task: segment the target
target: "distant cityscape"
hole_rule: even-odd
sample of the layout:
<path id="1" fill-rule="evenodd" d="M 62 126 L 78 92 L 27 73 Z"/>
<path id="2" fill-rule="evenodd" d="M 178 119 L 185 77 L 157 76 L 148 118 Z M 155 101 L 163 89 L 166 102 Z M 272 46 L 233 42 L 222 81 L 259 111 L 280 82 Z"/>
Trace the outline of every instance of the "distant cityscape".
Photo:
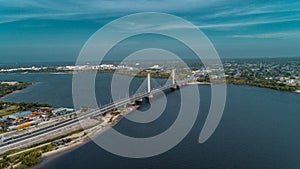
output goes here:
<path id="1" fill-rule="evenodd" d="M 182 74 L 187 76 L 193 73 L 195 77 L 202 77 L 208 76 L 209 73 L 216 74 L 210 78 L 217 78 L 219 77 L 218 73 L 211 73 L 221 71 L 210 68 L 205 68 L 201 62 L 185 61 L 192 72 L 188 72 L 185 66 L 175 61 L 155 62 L 151 63 L 135 62 L 125 63 L 119 64 L 118 62 L 114 62 L 97 65 L 84 64 L 75 66 L 70 64 L 68 65 L 27 66 L 28 67 L 16 66 L 6 67 L 4 68 L 0 66 L 0 73 L 72 73 L 78 71 L 87 71 L 110 72 L 116 72 L 121 74 L 130 75 L 134 72 L 153 71 L 155 72 L 152 77 L 159 78 L 168 78 L 170 74 L 171 69 L 174 69 Z M 239 59 L 223 60 L 223 65 L 226 79 L 239 79 L 249 81 L 263 81 L 269 83 L 275 83 L 279 85 L 296 86 L 295 91 L 300 84 L 300 59 L 297 58 L 288 60 L 272 59 L 257 60 L 253 59 Z M 144 77 L 147 75 L 139 73 L 139 77 Z M 154 76 L 159 73 L 164 75 Z"/>

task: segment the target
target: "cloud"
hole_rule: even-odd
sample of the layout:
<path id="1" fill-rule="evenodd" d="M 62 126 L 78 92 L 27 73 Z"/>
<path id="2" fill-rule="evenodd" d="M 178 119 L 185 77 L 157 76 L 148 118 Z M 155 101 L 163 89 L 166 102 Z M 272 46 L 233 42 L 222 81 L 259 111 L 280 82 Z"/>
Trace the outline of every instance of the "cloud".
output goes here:
<path id="1" fill-rule="evenodd" d="M 227 29 L 237 27 L 241 27 L 268 24 L 289 22 L 298 21 L 300 20 L 300 1 L 281 3 L 276 2 L 262 3 L 257 2 L 249 3 L 244 3 L 237 3 L 234 5 L 231 4 L 217 9 L 218 10 L 213 10 L 204 14 L 200 14 L 195 18 L 193 18 L 194 24 L 196 21 L 200 28 L 207 29 Z"/>
<path id="2" fill-rule="evenodd" d="M 268 24 L 275 23 L 279 23 L 295 21 L 300 21 L 300 18 L 289 18 L 285 19 L 279 19 L 267 20 L 255 21 L 239 22 L 229 23 L 213 24 L 209 24 L 199 25 L 198 27 L 203 29 L 214 28 L 221 28 L 238 27 L 246 26 L 257 25 Z"/>
<path id="3" fill-rule="evenodd" d="M 259 2 L 247 3 L 247 1 L 242 2 L 234 0 L 230 3 L 220 0 L 203 1 L 195 0 L 176 1 L 170 0 L 119 0 L 105 0 L 101 1 L 97 0 L 90 0 L 86 1 L 78 0 L 21 0 L 0 0 L 0 23 L 6 23 L 29 19 L 48 19 L 71 20 L 82 20 L 87 19 L 96 21 L 107 18 L 115 18 L 137 12 L 145 12 L 151 11 L 171 13 L 181 16 L 197 25 L 202 29 L 227 29 L 237 27 L 276 23 L 280 23 L 292 21 L 299 21 L 300 19 L 299 1 L 295 1 L 287 3 L 269 2 L 263 3 Z M 180 29 L 181 25 L 171 25 L 169 28 L 157 27 L 157 29 Z M 292 12 L 294 14 L 288 14 Z"/>
<path id="4" fill-rule="evenodd" d="M 122 16 L 133 13 L 140 12 L 161 12 L 177 14 L 183 14 L 188 13 L 195 14 L 199 11 L 215 8 L 217 6 L 221 6 L 227 2 L 216 0 L 205 1 L 193 0 L 178 1 L 168 0 L 105 0 L 101 1 L 97 0 L 90 0 L 86 1 L 78 0 L 25 0 L 27 1 L 21 0 L 0 0 L 0 16 L 6 15 L 10 15 L 9 20 L 14 19 L 12 20 L 31 19 L 25 16 L 30 14 L 35 18 L 39 17 L 42 18 L 50 18 L 54 17 L 56 20 L 56 14 L 60 14 L 60 19 L 82 19 L 91 18 L 98 19 L 102 15 L 113 14 L 118 16 Z M 77 13 L 77 16 L 70 17 L 69 13 Z M 0 17 L 2 21 L 4 17 Z M 66 14 L 65 16 L 62 14 Z"/>
<path id="5" fill-rule="evenodd" d="M 116 12 L 130 12 L 153 11 L 166 11 L 164 12 L 181 11 L 181 10 L 185 11 L 193 9 L 199 9 L 218 4 L 216 0 L 207 1 L 187 0 L 183 2 L 175 2 L 172 0 L 163 0 L 165 1 L 159 0 L 113 0 L 115 1 L 107 0 L 100 1 L 98 0 L 90 0 L 86 1 L 78 0 L 41 0 L 37 1 L 33 0 L 25 0 L 27 1 L 19 0 L 12 0 L 8 1 L 4 0 L 0 0 L 1 6 L 8 8 L 20 8 L 35 9 L 37 8 L 46 10 L 44 12 L 50 11 L 65 12 L 74 12 L 74 11 L 83 13 L 87 14 L 88 13 L 93 13 Z"/>
<path id="6" fill-rule="evenodd" d="M 240 15 L 251 15 L 268 14 L 285 13 L 298 12 L 300 11 L 299 7 L 300 5 L 300 1 L 297 1 L 293 2 L 288 2 L 282 3 L 274 2 L 270 4 L 262 5 L 263 6 L 252 5 L 252 7 L 247 10 L 246 10 L 242 12 L 238 14 Z"/>
<path id="7" fill-rule="evenodd" d="M 236 38 L 247 38 L 264 39 L 270 39 L 274 38 L 278 39 L 278 38 L 282 39 L 286 39 L 298 37 L 300 36 L 300 30 L 296 30 L 296 31 L 277 32 L 270 33 L 254 34 L 247 34 L 233 35 L 229 37 Z"/>
<path id="8" fill-rule="evenodd" d="M 154 20 L 154 22 L 149 21 L 151 22 L 147 23 L 148 22 L 141 22 L 138 20 L 144 20 L 144 18 L 140 17 L 136 17 L 136 20 L 134 21 L 124 21 L 120 22 L 119 20 L 118 24 L 114 25 L 115 26 L 113 30 L 113 31 L 130 32 L 143 31 L 147 32 L 148 31 L 150 32 L 154 30 L 159 31 L 171 30 L 188 29 L 194 29 L 198 27 L 188 24 L 183 24 L 183 22 L 176 20 L 164 20 L 166 19 L 158 20 Z M 138 25 L 137 23 L 138 21 Z"/>

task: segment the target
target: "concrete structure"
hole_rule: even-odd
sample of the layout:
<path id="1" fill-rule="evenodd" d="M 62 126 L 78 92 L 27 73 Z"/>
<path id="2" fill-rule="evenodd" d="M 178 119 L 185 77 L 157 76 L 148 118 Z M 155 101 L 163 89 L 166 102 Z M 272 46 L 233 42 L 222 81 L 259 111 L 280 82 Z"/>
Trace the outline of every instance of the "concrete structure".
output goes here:
<path id="1" fill-rule="evenodd" d="M 58 116 L 68 114 L 74 112 L 74 109 L 64 108 L 60 108 L 53 110 L 52 113 Z"/>
<path id="2" fill-rule="evenodd" d="M 11 134 L 6 136 L 0 134 L 0 139 L 3 141 L 0 144 L 0 153 L 9 150 L 13 148 L 19 148 L 26 147 L 34 143 L 47 140 L 56 137 L 56 136 L 80 129 L 82 127 L 79 123 L 79 121 L 86 120 L 90 119 L 96 116 L 102 115 L 112 110 L 125 106 L 129 104 L 143 104 L 143 100 L 149 98 L 152 94 L 152 98 L 157 93 L 167 89 L 174 89 L 174 84 L 178 88 L 187 84 L 195 78 L 193 77 L 180 81 L 174 81 L 170 84 L 155 88 L 151 90 L 151 78 L 149 74 L 148 81 L 150 92 L 146 91 L 146 92 L 141 93 L 125 98 L 116 101 L 105 105 L 99 108 L 92 111 L 89 111 L 83 114 L 77 114 L 77 118 L 71 119 L 62 120 L 47 126 L 39 128 L 35 130 L 28 132 Z M 56 109 L 56 113 L 63 111 L 63 109 Z"/>

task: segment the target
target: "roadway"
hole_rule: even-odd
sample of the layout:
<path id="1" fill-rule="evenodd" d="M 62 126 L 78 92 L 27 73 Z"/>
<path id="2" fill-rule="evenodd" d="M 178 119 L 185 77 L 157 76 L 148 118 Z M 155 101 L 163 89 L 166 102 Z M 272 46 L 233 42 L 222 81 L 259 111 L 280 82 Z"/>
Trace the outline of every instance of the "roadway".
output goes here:
<path id="1" fill-rule="evenodd" d="M 181 83 L 166 85 L 163 86 L 158 88 L 153 89 L 150 93 L 146 92 L 140 93 L 127 98 L 124 98 L 114 102 L 104 105 L 101 107 L 95 110 L 90 111 L 83 114 L 79 114 L 75 119 L 70 119 L 64 120 L 48 126 L 32 131 L 18 135 L 10 137 L 11 138 L 4 138 L 4 140 L 0 145 L 1 149 L 6 147 L 12 144 L 16 145 L 28 139 L 40 136 L 45 135 L 48 133 L 52 133 L 58 129 L 67 128 L 71 126 L 84 119 L 86 119 L 90 117 L 95 117 L 119 107 L 132 103 L 132 102 L 143 98 L 152 96 L 157 93 L 164 90 L 171 88 L 176 88 L 187 84 L 188 81 L 182 81 Z"/>

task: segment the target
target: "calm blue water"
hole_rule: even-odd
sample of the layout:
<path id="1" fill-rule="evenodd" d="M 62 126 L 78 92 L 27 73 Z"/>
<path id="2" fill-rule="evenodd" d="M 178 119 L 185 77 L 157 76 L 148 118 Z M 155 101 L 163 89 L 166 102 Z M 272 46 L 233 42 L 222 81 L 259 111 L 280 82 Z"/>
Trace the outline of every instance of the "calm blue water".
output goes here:
<path id="1" fill-rule="evenodd" d="M 255 168 L 259 169 L 264 168 L 300 168 L 300 94 L 246 86 L 242 86 L 228 85 L 228 97 L 224 114 L 221 123 L 212 137 L 205 144 L 198 144 L 197 141 L 208 111 L 210 104 L 210 86 L 201 85 L 199 87 L 201 94 L 201 105 L 196 123 L 189 134 L 181 143 L 171 150 L 158 156 L 144 159 L 132 159 L 116 156 L 100 148 L 95 143 L 90 142 L 74 150 L 52 157 L 42 164 L 39 168 L 48 169 L 116 169 L 155 168 L 164 169 L 169 168 L 173 169 L 194 168 Z M 0 75 L 0 79 L 30 81 L 41 82 L 36 85 L 29 88 L 20 93 L 6 97 L 5 100 L 12 101 L 37 101 L 44 102 L 60 106 L 72 106 L 72 101 L 70 91 L 71 81 L 71 75 Z M 115 127 L 118 131 L 131 136 L 137 136 L 141 137 L 154 135 L 163 131 L 170 126 L 176 117 L 179 103 L 179 90 L 168 94 L 168 102 L 167 109 L 160 118 L 146 125 L 139 124 L 131 122 L 125 119 L 121 120 Z M 108 88 L 100 87 L 97 92 L 105 94 Z M 109 79 L 110 75 L 104 74 L 99 79 Z M 181 88 L 181 92 L 188 92 L 189 87 Z M 105 97 L 98 96 L 104 101 Z M 109 101 L 109 96 L 105 99 Z M 159 101 L 158 97 L 155 101 Z"/>
<path id="2" fill-rule="evenodd" d="M 72 92 L 72 74 L 0 74 L 0 81 L 13 81 L 34 82 L 35 84 L 27 88 L 21 92 L 16 93 L 5 97 L 1 99 L 5 101 L 20 102 L 34 102 L 47 103 L 57 107 L 73 107 Z M 101 105 L 106 104 L 111 102 L 110 90 L 111 92 L 110 84 L 112 76 L 111 74 L 98 74 L 96 78 L 95 87 L 97 95 L 98 104 Z M 134 78 L 130 86 L 130 95 L 134 94 L 134 92 L 138 91 L 139 85 L 144 82 L 145 79 L 139 78 Z M 153 86 L 151 87 L 155 88 L 166 81 L 162 79 L 153 80 Z M 120 91 L 120 99 L 129 95 L 126 92 L 122 93 Z M 126 76 L 121 76 L 115 75 L 121 78 L 129 78 Z M 92 74 L 87 74 L 85 75 L 89 76 Z"/>

